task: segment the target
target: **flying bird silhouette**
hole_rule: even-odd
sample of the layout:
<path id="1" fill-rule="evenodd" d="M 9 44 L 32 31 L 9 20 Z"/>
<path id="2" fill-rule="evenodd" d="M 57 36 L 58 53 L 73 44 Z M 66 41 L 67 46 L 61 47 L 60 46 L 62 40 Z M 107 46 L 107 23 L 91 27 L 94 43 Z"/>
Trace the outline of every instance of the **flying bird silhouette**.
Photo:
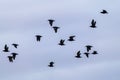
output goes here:
<path id="1" fill-rule="evenodd" d="M 13 57 L 12 56 L 8 56 L 9 62 L 13 62 Z"/>
<path id="2" fill-rule="evenodd" d="M 92 54 L 95 55 L 99 53 L 97 51 L 93 51 Z"/>
<path id="3" fill-rule="evenodd" d="M 83 53 L 85 54 L 87 58 L 89 58 L 89 54 L 91 54 L 87 52 Z"/>
<path id="4" fill-rule="evenodd" d="M 105 10 L 101 11 L 100 13 L 104 14 L 108 14 L 109 13 Z"/>
<path id="5" fill-rule="evenodd" d="M 15 60 L 17 54 L 18 56 L 18 53 L 17 53 L 11 53 L 14 60 Z"/>
<path id="6" fill-rule="evenodd" d="M 70 36 L 68 40 L 69 41 L 75 41 L 74 37 L 76 36 Z"/>
<path id="7" fill-rule="evenodd" d="M 90 28 L 91 27 L 92 28 L 96 28 L 96 21 L 93 20 L 95 19 L 92 19 L 91 24 Z"/>
<path id="8" fill-rule="evenodd" d="M 54 64 L 53 66 L 54 62 L 50 62 L 48 66 L 50 67 L 54 67 Z"/>
<path id="9" fill-rule="evenodd" d="M 54 26 L 53 28 L 55 32 L 56 34 L 57 32 L 60 27 Z"/>
<path id="10" fill-rule="evenodd" d="M 56 20 L 51 19 L 47 20 L 49 21 L 50 26 L 52 26 L 54 21 Z"/>
<path id="11" fill-rule="evenodd" d="M 9 47 L 5 44 L 3 52 L 4 51 L 5 52 L 9 52 Z"/>
<path id="12" fill-rule="evenodd" d="M 80 51 L 78 51 L 76 56 L 74 57 L 79 58 L 83 58 L 79 55 L 81 55 Z"/>
<path id="13" fill-rule="evenodd" d="M 40 35 L 36 35 L 36 40 L 39 41 L 40 41 L 42 36 Z"/>
<path id="14" fill-rule="evenodd" d="M 86 47 L 88 53 L 90 51 L 93 46 L 89 45 L 84 46 Z"/>
<path id="15" fill-rule="evenodd" d="M 13 43 L 12 45 L 16 48 L 20 45 Z"/>
<path id="16" fill-rule="evenodd" d="M 61 39 L 59 45 L 64 46 L 65 44 L 64 45 L 65 40 Z"/>

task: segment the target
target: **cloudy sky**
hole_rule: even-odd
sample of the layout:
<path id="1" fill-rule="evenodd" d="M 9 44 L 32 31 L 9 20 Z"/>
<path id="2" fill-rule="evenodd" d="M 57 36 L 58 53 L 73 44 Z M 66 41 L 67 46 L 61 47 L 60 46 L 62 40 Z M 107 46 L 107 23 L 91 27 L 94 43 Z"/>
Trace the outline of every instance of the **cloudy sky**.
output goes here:
<path id="1" fill-rule="evenodd" d="M 119 74 L 120 74 L 120 46 L 120 42 L 119 44 L 120 39 L 119 34 L 120 36 L 120 18 L 119 14 L 120 14 L 119 8 L 120 2 L 119 0 L 66 0 L 59 0 L 61 1 L 55 0 L 0 0 L 0 50 L 1 48 L 0 57 L 0 79 L 3 80 L 119 80 L 120 78 Z M 84 45 L 93 45 L 92 51 L 97 50 L 99 54 L 97 55 L 91 55 L 88 59 L 82 54 L 82 59 L 77 59 L 74 57 L 79 49 L 83 54 L 86 50 Z M 48 23 L 47 19 L 55 19 L 54 26 L 59 26 L 60 28 L 56 35 L 53 30 Z M 9 62 L 7 57 L 13 52 L 17 52 L 19 54 L 14 62 L 12 63 Z M 92 19 L 97 20 L 97 28 L 93 29 L 89 27 Z M 10 47 L 10 53 L 5 53 L 1 50 L 3 50 L 5 43 Z M 77 41 L 71 42 L 66 41 L 70 35 L 76 35 L 75 40 Z M 62 47 L 58 45 L 60 39 L 66 39 L 65 43 L 66 45 Z M 43 35 L 41 42 L 37 42 L 34 35 Z M 47 66 L 50 61 L 55 61 L 55 68 L 50 68 Z M 105 9 L 110 13 L 106 15 L 100 14 L 101 9 Z M 15 49 L 11 44 L 13 43 L 18 43 L 19 45 L 18 49 Z"/>

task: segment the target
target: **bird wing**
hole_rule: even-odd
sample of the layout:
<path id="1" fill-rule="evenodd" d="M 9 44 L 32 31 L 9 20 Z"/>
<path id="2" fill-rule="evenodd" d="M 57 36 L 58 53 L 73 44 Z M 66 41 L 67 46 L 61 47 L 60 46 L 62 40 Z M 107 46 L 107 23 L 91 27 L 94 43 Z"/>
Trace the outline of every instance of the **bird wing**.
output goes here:
<path id="1" fill-rule="evenodd" d="M 94 20 L 93 18 L 91 24 L 94 24 Z"/>
<path id="2" fill-rule="evenodd" d="M 80 55 L 80 51 L 79 52 L 78 50 L 77 55 Z"/>
<path id="3" fill-rule="evenodd" d="M 4 48 L 7 49 L 8 49 L 7 45 L 6 44 Z"/>
<path id="4" fill-rule="evenodd" d="M 68 38 L 74 38 L 76 36 L 71 36 Z"/>
<path id="5" fill-rule="evenodd" d="M 96 21 L 94 21 L 94 25 L 96 25 Z"/>

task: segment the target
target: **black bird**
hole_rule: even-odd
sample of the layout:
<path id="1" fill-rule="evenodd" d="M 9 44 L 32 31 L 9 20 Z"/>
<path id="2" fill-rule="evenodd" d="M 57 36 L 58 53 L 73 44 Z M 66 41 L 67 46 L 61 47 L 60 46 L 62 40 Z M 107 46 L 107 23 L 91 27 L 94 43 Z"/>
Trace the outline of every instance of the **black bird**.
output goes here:
<path id="1" fill-rule="evenodd" d="M 53 28 L 55 32 L 56 34 L 57 32 L 60 27 L 54 26 Z"/>
<path id="2" fill-rule="evenodd" d="M 8 56 L 9 62 L 13 62 L 13 56 Z"/>
<path id="3" fill-rule="evenodd" d="M 93 20 L 95 19 L 92 19 L 91 24 L 90 28 L 91 27 L 92 28 L 96 28 L 96 21 Z"/>
<path id="4" fill-rule="evenodd" d="M 65 40 L 61 39 L 59 45 L 64 46 L 62 45 L 66 45 L 64 44 Z"/>
<path id="5" fill-rule="evenodd" d="M 93 46 L 89 45 L 84 46 L 86 47 L 88 53 L 90 51 Z"/>
<path id="6" fill-rule="evenodd" d="M 56 20 L 51 19 L 47 20 L 49 21 L 50 26 L 52 26 L 54 21 Z"/>
<path id="7" fill-rule="evenodd" d="M 70 36 L 68 40 L 69 41 L 75 41 L 74 38 L 76 36 Z"/>
<path id="8" fill-rule="evenodd" d="M 9 52 L 9 47 L 5 44 L 3 52 L 4 51 L 5 52 Z"/>
<path id="9" fill-rule="evenodd" d="M 54 62 L 50 62 L 48 66 L 50 67 L 54 67 L 54 64 L 53 66 Z"/>
<path id="10" fill-rule="evenodd" d="M 40 35 L 36 35 L 36 40 L 39 41 L 40 41 L 42 36 Z"/>
<path id="11" fill-rule="evenodd" d="M 103 14 L 107 14 L 109 13 L 105 10 L 104 10 L 101 12 L 99 12 Z"/>
<path id="12" fill-rule="evenodd" d="M 13 43 L 12 45 L 16 48 L 20 45 Z"/>
<path id="13" fill-rule="evenodd" d="M 89 58 L 89 54 L 91 54 L 87 52 L 83 53 L 85 54 L 87 58 Z"/>
<path id="14" fill-rule="evenodd" d="M 74 57 L 79 58 L 83 58 L 79 55 L 81 55 L 80 51 L 78 51 L 76 56 Z"/>
<path id="15" fill-rule="evenodd" d="M 14 60 L 15 60 L 17 54 L 18 56 L 18 53 L 17 53 L 11 53 Z"/>
<path id="16" fill-rule="evenodd" d="M 92 54 L 95 55 L 99 53 L 97 51 L 93 51 Z"/>

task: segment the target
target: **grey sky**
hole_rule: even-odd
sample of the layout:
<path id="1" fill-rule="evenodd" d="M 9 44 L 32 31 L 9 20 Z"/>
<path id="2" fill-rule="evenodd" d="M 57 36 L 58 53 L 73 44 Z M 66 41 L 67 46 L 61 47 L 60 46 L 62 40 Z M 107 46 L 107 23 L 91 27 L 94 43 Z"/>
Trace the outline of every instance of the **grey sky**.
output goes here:
<path id="1" fill-rule="evenodd" d="M 119 0 L 90 0 L 59 0 L 61 1 L 53 0 L 0 0 L 0 47 L 1 51 L 0 60 L 0 80 L 57 80 L 119 80 L 120 78 L 119 73 L 120 75 L 120 56 L 119 52 L 120 45 L 119 43 L 120 39 L 119 35 L 120 35 L 119 27 L 120 21 L 119 13 L 120 14 L 119 8 L 120 2 Z M 83 59 L 75 59 L 76 51 L 81 50 L 82 53 L 86 51 L 84 46 L 88 44 L 93 45 L 93 50 L 98 50 L 99 54 L 93 57 L 92 54 L 88 60 L 83 54 Z M 9 63 L 7 57 L 11 53 L 3 53 L 2 51 L 5 44 L 8 44 L 11 52 L 18 52 L 19 54 L 14 62 L 15 63 Z M 57 45 L 60 39 L 67 39 L 71 35 L 76 35 L 76 41 L 71 43 L 72 42 L 65 41 L 66 46 L 60 47 L 62 46 Z M 54 25 L 61 27 L 56 35 L 49 25 L 47 20 L 51 18 L 56 19 Z M 95 19 L 97 22 L 97 28 L 92 30 L 89 26 L 92 19 Z M 40 43 L 35 40 L 35 34 L 39 34 L 43 36 Z M 56 67 L 52 68 L 46 67 L 50 61 L 55 61 L 55 66 Z M 109 14 L 107 15 L 103 15 L 99 13 L 102 9 L 108 10 Z M 19 45 L 18 49 L 13 49 L 12 43 L 18 43 Z"/>

